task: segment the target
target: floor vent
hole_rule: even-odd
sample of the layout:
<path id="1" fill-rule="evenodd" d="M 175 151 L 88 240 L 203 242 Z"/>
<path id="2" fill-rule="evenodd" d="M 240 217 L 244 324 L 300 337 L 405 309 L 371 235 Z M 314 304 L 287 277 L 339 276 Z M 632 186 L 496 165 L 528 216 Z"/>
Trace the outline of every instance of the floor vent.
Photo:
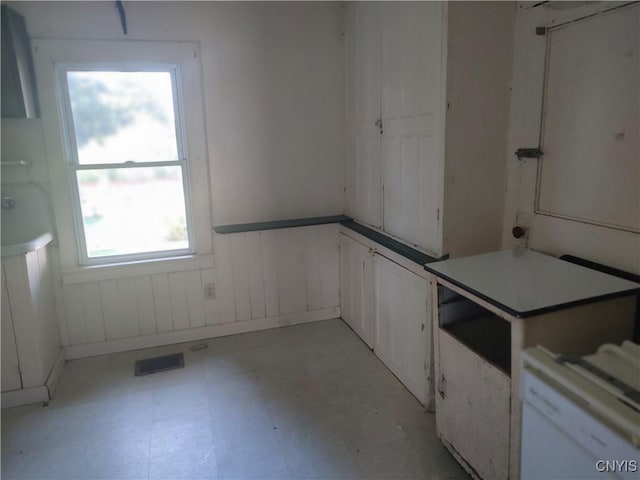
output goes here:
<path id="1" fill-rule="evenodd" d="M 135 376 L 141 376 L 150 374 L 184 367 L 184 362 L 183 353 L 179 353 L 135 361 Z"/>

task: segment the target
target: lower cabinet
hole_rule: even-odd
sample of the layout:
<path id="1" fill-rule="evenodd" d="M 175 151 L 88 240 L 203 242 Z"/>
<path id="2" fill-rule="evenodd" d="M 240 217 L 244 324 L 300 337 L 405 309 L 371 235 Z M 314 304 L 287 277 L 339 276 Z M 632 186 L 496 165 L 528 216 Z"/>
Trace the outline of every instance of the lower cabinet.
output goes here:
<path id="1" fill-rule="evenodd" d="M 430 349 L 431 329 L 429 321 L 428 281 L 380 255 L 375 253 L 374 258 L 375 292 L 375 333 L 374 350 L 376 354 L 385 364 L 423 404 L 427 402 L 427 379 L 430 367 L 430 363 L 427 353 Z"/>
<path id="2" fill-rule="evenodd" d="M 22 382 L 20 374 L 16 342 L 12 315 L 9 300 L 8 292 L 4 278 L 4 268 L 2 269 L 1 310 L 1 329 L 0 333 L 1 343 L 1 392 L 17 390 L 22 389 Z"/>
<path id="3" fill-rule="evenodd" d="M 430 407 L 433 397 L 431 383 L 431 321 L 429 281 L 381 254 L 375 244 L 365 245 L 342 233 L 340 239 L 341 285 L 341 302 L 342 318 L 362 339 L 420 402 Z"/>
<path id="4" fill-rule="evenodd" d="M 364 245 L 342 234 L 340 234 L 340 270 L 341 292 L 341 310 L 343 319 L 361 338 L 370 348 L 374 348 L 374 323 L 373 314 L 374 310 L 373 259 L 370 247 Z"/>
<path id="5" fill-rule="evenodd" d="M 436 380 L 436 412 L 438 428 L 442 442 L 459 456 L 461 460 L 473 466 L 476 474 L 483 479 L 507 480 L 509 476 L 510 422 L 510 402 L 511 380 L 508 374 L 485 360 L 457 338 L 443 329 L 438 329 L 437 334 L 439 351 L 438 358 L 438 376 Z"/>

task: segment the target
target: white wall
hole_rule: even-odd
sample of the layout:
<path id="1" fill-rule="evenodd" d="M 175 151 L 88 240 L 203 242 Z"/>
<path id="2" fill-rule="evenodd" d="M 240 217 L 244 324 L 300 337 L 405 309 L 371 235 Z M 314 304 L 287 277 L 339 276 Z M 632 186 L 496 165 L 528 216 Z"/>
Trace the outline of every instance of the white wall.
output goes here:
<path id="1" fill-rule="evenodd" d="M 110 39 L 200 41 L 211 178 L 211 195 L 214 225 L 343 213 L 343 70 L 342 7 L 334 3 L 225 3 L 203 2 L 126 2 L 125 6 L 129 33 L 123 36 L 117 11 L 112 2 L 7 2 L 10 6 L 25 16 L 29 34 L 33 37 L 78 39 Z"/>
<path id="2" fill-rule="evenodd" d="M 445 167 L 445 212 L 444 219 L 445 251 L 455 257 L 478 254 L 501 249 L 506 166 L 506 148 L 511 88 L 511 69 L 513 50 L 513 35 L 516 7 L 513 2 L 451 2 L 448 6 L 447 110 L 446 114 Z"/>
<path id="3" fill-rule="evenodd" d="M 208 162 L 210 204 L 214 225 L 336 214 L 343 212 L 343 99 L 344 91 L 343 68 L 342 6 L 336 3 L 124 2 L 129 34 L 124 36 L 114 2 L 8 2 L 9 6 L 25 16 L 29 35 L 46 43 L 48 39 L 186 41 L 199 43 Z M 85 278 L 65 256 L 55 273 L 62 343 L 72 357 L 266 327 L 286 323 L 339 316 L 337 228 L 312 227 L 274 236 L 287 247 L 261 247 L 260 241 L 269 234 L 214 236 L 214 263 L 180 262 L 155 274 L 152 269 L 112 269 L 102 279 L 89 272 Z M 2 160 L 32 160 L 32 168 L 3 169 L 2 182 L 37 182 L 52 190 L 52 164 L 65 161 L 47 149 L 42 120 L 2 120 Z M 120 296 L 131 282 L 149 294 L 149 282 L 159 290 L 152 303 L 165 296 L 170 315 L 154 304 L 153 314 L 135 309 Z M 268 292 L 258 293 L 254 285 L 249 296 L 248 282 L 262 282 L 264 290 L 276 288 L 276 307 L 267 308 Z M 203 301 L 203 282 L 213 280 L 216 284 L 216 301 Z M 130 323 L 102 307 L 116 301 Z M 271 262 L 272 272 L 256 271 L 250 260 Z M 78 294 L 79 285 L 94 292 L 89 299 Z M 332 283 L 336 291 L 328 295 L 322 279 Z M 54 89 L 52 82 L 40 88 Z"/>
<path id="4" fill-rule="evenodd" d="M 547 216 L 534 213 L 534 204 L 536 192 L 537 160 L 533 159 L 518 161 L 512 153 L 519 147 L 537 147 L 539 140 L 545 53 L 545 37 L 535 35 L 535 26 L 549 26 L 584 16 L 615 5 L 603 2 L 566 9 L 533 8 L 534 2 L 522 2 L 518 8 L 514 41 L 513 86 L 509 128 L 507 175 L 503 237 L 503 247 L 508 248 L 516 243 L 511 235 L 511 228 L 517 224 L 529 227 L 528 247 L 556 255 L 571 254 L 640 274 L 640 234 Z M 606 191 L 593 190 L 592 195 L 596 198 L 607 195 Z"/>

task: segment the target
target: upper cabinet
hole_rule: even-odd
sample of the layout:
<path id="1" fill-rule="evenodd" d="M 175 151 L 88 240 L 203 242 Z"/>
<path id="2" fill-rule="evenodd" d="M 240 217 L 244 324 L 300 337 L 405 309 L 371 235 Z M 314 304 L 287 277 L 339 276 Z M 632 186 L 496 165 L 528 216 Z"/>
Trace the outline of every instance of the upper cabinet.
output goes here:
<path id="1" fill-rule="evenodd" d="M 352 217 L 433 255 L 478 253 L 500 248 L 504 186 L 512 39 L 515 4 L 494 2 L 466 3 L 462 6 L 437 2 L 364 3 L 348 4 L 346 19 L 346 212 Z M 461 32 L 463 41 L 448 38 L 448 31 Z"/>
<path id="2" fill-rule="evenodd" d="M 361 221 L 436 254 L 442 253 L 440 211 L 442 202 L 441 185 L 442 168 L 443 96 L 442 42 L 443 8 L 441 3 L 422 2 L 414 4 L 404 3 L 395 4 L 359 3 L 348 6 L 346 26 L 347 129 L 346 196 L 347 213 Z"/>

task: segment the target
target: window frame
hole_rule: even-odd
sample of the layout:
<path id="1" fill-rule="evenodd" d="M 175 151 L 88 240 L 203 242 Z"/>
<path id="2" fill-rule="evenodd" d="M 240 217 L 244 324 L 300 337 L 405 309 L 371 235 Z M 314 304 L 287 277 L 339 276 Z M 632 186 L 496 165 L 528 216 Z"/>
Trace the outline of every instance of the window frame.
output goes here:
<path id="1" fill-rule="evenodd" d="M 63 62 L 55 64 L 56 87 L 62 122 L 63 147 L 65 154 L 67 177 L 70 194 L 71 211 L 79 266 L 90 266 L 172 258 L 196 253 L 194 220 L 193 215 L 187 134 L 185 126 L 185 114 L 183 94 L 183 85 L 180 65 L 176 63 L 138 62 L 123 61 L 119 62 Z M 176 146 L 178 159 L 162 161 L 80 164 L 73 115 L 67 78 L 67 73 L 74 71 L 152 72 L 168 72 L 171 79 Z M 181 170 L 187 232 L 187 247 L 182 249 L 159 250 L 126 254 L 108 255 L 93 257 L 89 256 L 82 214 L 77 172 L 83 170 L 127 169 L 155 167 L 153 166 L 179 166 Z"/>

